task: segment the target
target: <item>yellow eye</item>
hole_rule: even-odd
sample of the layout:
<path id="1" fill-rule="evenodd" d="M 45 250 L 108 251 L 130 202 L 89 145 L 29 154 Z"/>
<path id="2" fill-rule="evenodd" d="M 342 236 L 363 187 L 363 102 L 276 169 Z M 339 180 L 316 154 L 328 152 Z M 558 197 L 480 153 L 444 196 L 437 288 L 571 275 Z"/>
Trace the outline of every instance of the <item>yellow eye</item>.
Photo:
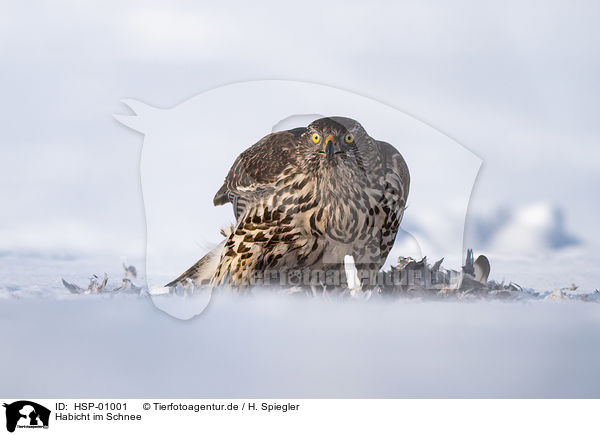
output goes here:
<path id="1" fill-rule="evenodd" d="M 312 135 L 312 141 L 316 144 L 320 142 L 321 138 L 319 134 L 316 133 Z"/>
<path id="2" fill-rule="evenodd" d="M 354 140 L 354 136 L 350 133 L 346 135 L 344 139 L 345 139 L 345 142 L 349 144 L 353 142 Z"/>

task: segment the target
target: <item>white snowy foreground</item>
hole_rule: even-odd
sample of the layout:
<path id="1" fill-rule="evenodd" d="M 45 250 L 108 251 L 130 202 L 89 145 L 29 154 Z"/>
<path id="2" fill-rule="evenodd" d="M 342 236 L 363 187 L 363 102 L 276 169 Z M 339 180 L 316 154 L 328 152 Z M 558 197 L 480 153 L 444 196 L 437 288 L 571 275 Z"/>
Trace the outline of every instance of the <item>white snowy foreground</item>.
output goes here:
<path id="1" fill-rule="evenodd" d="M 69 300 L 44 299 L 6 300 L 0 303 L 0 327 L 4 331 L 0 389 L 6 397 L 387 397 L 600 397 L 600 310 L 597 304 L 570 302 L 503 303 L 499 302 L 460 303 L 428 302 L 324 302 L 272 297 L 217 301 L 203 314 L 190 321 L 177 320 L 157 310 L 149 299 L 127 296 L 108 298 L 84 296 Z"/>
<path id="2" fill-rule="evenodd" d="M 0 367 L 0 390 L 5 397 L 158 397 L 200 398 L 205 397 L 385 397 L 390 398 L 479 397 L 600 397 L 600 304 L 573 300 L 550 300 L 437 302 L 414 300 L 325 300 L 272 295 L 214 299 L 204 313 L 189 321 L 178 320 L 158 310 L 147 296 L 126 295 L 70 295 L 60 282 L 60 277 L 84 284 L 90 272 L 109 274 L 109 286 L 117 285 L 123 272 L 118 263 L 111 269 L 90 269 L 94 263 L 71 258 L 15 258 L 5 255 L 0 273 L 0 327 L 3 333 Z"/>

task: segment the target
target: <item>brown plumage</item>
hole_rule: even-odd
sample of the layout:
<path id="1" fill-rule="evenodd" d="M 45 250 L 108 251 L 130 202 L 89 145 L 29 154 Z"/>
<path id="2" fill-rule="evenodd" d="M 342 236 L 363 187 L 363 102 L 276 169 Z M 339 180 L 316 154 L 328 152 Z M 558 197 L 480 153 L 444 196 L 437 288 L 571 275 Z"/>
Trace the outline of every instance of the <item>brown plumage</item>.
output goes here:
<path id="1" fill-rule="evenodd" d="M 169 285 L 188 280 L 240 288 L 260 284 L 344 286 L 344 256 L 351 255 L 363 279 L 380 269 L 392 248 L 406 204 L 410 182 L 408 167 L 399 152 L 389 144 L 371 138 L 357 121 L 348 118 L 332 117 L 316 120 L 307 127 L 269 134 L 244 152 L 237 158 L 214 199 L 215 206 L 232 202 L 236 221 L 223 243 Z"/>

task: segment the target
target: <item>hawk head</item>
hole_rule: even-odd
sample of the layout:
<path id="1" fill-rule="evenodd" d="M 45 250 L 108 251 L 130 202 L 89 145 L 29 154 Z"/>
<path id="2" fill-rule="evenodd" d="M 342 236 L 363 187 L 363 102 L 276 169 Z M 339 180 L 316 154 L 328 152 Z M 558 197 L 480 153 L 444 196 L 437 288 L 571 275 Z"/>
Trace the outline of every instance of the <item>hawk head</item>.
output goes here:
<path id="1" fill-rule="evenodd" d="M 316 120 L 308 126 L 301 139 L 304 157 L 314 165 L 322 168 L 333 167 L 340 165 L 346 165 L 363 167 L 362 162 L 371 147 L 372 140 L 360 123 L 350 118 L 338 117 L 329 117 Z"/>

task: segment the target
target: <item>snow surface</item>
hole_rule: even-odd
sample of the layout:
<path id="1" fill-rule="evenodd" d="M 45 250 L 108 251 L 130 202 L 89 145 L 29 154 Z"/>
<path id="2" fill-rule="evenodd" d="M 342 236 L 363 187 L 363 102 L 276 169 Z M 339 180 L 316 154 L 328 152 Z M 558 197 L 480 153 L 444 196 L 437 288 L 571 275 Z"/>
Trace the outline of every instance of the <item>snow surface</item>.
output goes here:
<path id="1" fill-rule="evenodd" d="M 123 273 L 120 262 L 104 267 L 111 258 L 4 255 L 0 269 L 0 328 L 3 332 L 3 356 L 0 360 L 0 390 L 7 397 L 412 397 L 600 397 L 600 304 L 575 301 L 473 302 L 423 302 L 415 300 L 326 300 L 264 294 L 242 298 L 214 297 L 205 313 L 185 322 L 159 311 L 148 297 L 129 295 L 71 295 L 61 286 L 60 277 L 84 285 L 91 273 L 109 273 L 109 287 L 117 286 Z"/>
<path id="2" fill-rule="evenodd" d="M 600 311 L 595 303 L 449 303 L 433 302 L 329 303 L 267 296 L 214 302 L 204 314 L 191 321 L 179 321 L 156 310 L 148 298 L 122 296 L 116 298 L 82 297 L 64 302 L 50 299 L 8 300 L 0 304 L 0 326 L 4 332 L 3 349 L 8 350 L 0 362 L 0 389 L 6 397 L 432 397 L 600 397 Z"/>

